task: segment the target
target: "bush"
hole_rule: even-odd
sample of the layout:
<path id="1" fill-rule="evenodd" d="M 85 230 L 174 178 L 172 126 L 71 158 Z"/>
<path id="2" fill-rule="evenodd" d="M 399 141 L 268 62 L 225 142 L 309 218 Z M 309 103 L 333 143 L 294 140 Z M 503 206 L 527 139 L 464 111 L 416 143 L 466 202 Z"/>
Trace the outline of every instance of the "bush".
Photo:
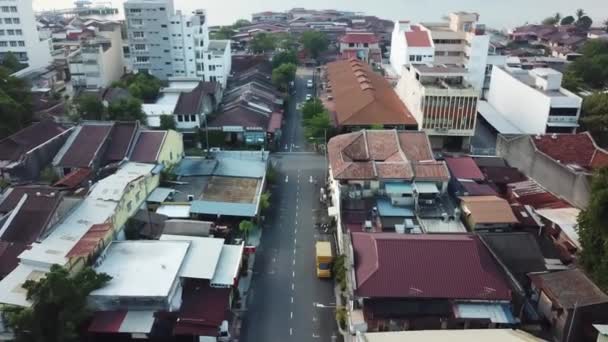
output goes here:
<path id="1" fill-rule="evenodd" d="M 336 308 L 336 320 L 338 323 L 341 329 L 344 330 L 347 328 L 347 323 L 348 313 L 345 307 L 340 307 Z"/>

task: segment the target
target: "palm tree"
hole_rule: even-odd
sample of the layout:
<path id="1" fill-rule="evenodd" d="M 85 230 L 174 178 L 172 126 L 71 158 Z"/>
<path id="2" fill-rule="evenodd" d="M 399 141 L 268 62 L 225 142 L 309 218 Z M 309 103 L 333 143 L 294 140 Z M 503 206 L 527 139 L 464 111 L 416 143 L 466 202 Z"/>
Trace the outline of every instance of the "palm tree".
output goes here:
<path id="1" fill-rule="evenodd" d="M 577 9 L 575 15 L 576 13 L 577 20 L 579 20 L 584 16 L 585 16 L 586 13 L 585 12 L 582 8 L 578 8 L 580 9 Z"/>
<path id="2" fill-rule="evenodd" d="M 558 25 L 559 23 L 562 18 L 561 14 L 558 12 L 557 11 L 554 15 L 554 16 L 555 21 Z"/>
<path id="3" fill-rule="evenodd" d="M 608 31 L 608 19 L 604 20 L 603 25 L 604 25 L 604 29 L 607 33 Z"/>
<path id="4" fill-rule="evenodd" d="M 252 221 L 248 220 L 244 220 L 239 223 L 239 230 L 243 235 L 245 244 L 247 244 L 248 235 L 253 229 L 255 227 Z"/>

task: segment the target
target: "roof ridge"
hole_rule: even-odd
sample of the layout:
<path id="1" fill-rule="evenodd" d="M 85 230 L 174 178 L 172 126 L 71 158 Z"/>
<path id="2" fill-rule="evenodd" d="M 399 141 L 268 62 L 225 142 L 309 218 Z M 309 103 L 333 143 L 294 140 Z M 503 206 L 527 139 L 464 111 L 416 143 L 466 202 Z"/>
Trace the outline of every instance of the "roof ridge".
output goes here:
<path id="1" fill-rule="evenodd" d="M 370 159 L 369 149 L 368 145 L 366 129 L 363 129 L 362 131 L 364 143 L 366 154 L 367 159 Z"/>

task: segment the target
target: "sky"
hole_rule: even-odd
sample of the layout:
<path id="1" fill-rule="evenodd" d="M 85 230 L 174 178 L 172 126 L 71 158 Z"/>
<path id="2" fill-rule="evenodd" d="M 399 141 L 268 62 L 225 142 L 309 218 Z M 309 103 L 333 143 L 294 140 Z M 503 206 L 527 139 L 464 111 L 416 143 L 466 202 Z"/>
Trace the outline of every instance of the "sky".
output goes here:
<path id="1" fill-rule="evenodd" d="M 217 0 L 210 1 L 191 0 L 174 0 L 175 8 L 188 12 L 200 7 L 207 10 L 210 25 L 229 24 L 240 18 L 250 19 L 251 13 L 268 10 L 281 11 L 296 7 L 302 7 L 314 9 L 322 9 L 329 8 L 341 10 L 358 11 L 392 20 L 431 21 L 440 21 L 441 17 L 453 11 L 474 11 L 480 14 L 480 22 L 497 29 L 504 29 L 523 24 L 527 22 L 532 23 L 539 22 L 544 18 L 560 11 L 563 16 L 573 14 L 577 8 L 583 8 L 594 21 L 594 25 L 599 25 L 608 18 L 608 6 L 606 0 L 497 0 L 382 0 L 378 1 L 362 0 Z M 34 9 L 66 8 L 71 7 L 73 0 L 34 0 Z M 121 9 L 123 0 L 105 0 Z"/>

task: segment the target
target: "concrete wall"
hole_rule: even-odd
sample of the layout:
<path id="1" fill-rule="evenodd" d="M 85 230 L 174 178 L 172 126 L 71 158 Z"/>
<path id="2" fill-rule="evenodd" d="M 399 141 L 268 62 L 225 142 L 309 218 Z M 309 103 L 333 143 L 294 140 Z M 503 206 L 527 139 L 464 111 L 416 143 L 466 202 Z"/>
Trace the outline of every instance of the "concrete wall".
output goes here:
<path id="1" fill-rule="evenodd" d="M 102 82 L 101 87 L 106 87 L 110 86 L 112 82 L 117 81 L 121 78 L 124 72 L 124 59 L 122 47 L 123 43 L 120 25 L 115 25 L 113 31 L 105 31 L 99 32 L 100 36 L 111 39 L 111 47 L 103 53 L 102 58 L 102 74 L 101 72 Z"/>
<path id="2" fill-rule="evenodd" d="M 167 133 L 159 154 L 158 158 L 158 162 L 167 165 L 171 165 L 176 163 L 182 158 L 184 150 L 182 134 L 172 130 L 168 130 Z"/>
<path id="3" fill-rule="evenodd" d="M 573 171 L 545 155 L 536 151 L 530 139 L 534 137 L 526 136 L 521 136 L 509 138 L 499 135 L 497 141 L 497 155 L 506 159 L 510 165 L 517 168 L 527 176 L 535 180 L 549 191 L 563 198 L 571 204 L 580 208 L 584 208 L 589 204 L 590 188 L 590 176 L 584 173 L 578 173 Z"/>
<path id="4" fill-rule="evenodd" d="M 495 67 L 492 69 L 491 83 L 487 98 L 488 102 L 508 119 L 512 123 L 518 127 L 524 134 L 541 134 L 545 133 L 548 116 L 550 108 L 550 98 L 546 96 L 537 90 L 528 86 L 515 78 L 501 68 Z"/>

